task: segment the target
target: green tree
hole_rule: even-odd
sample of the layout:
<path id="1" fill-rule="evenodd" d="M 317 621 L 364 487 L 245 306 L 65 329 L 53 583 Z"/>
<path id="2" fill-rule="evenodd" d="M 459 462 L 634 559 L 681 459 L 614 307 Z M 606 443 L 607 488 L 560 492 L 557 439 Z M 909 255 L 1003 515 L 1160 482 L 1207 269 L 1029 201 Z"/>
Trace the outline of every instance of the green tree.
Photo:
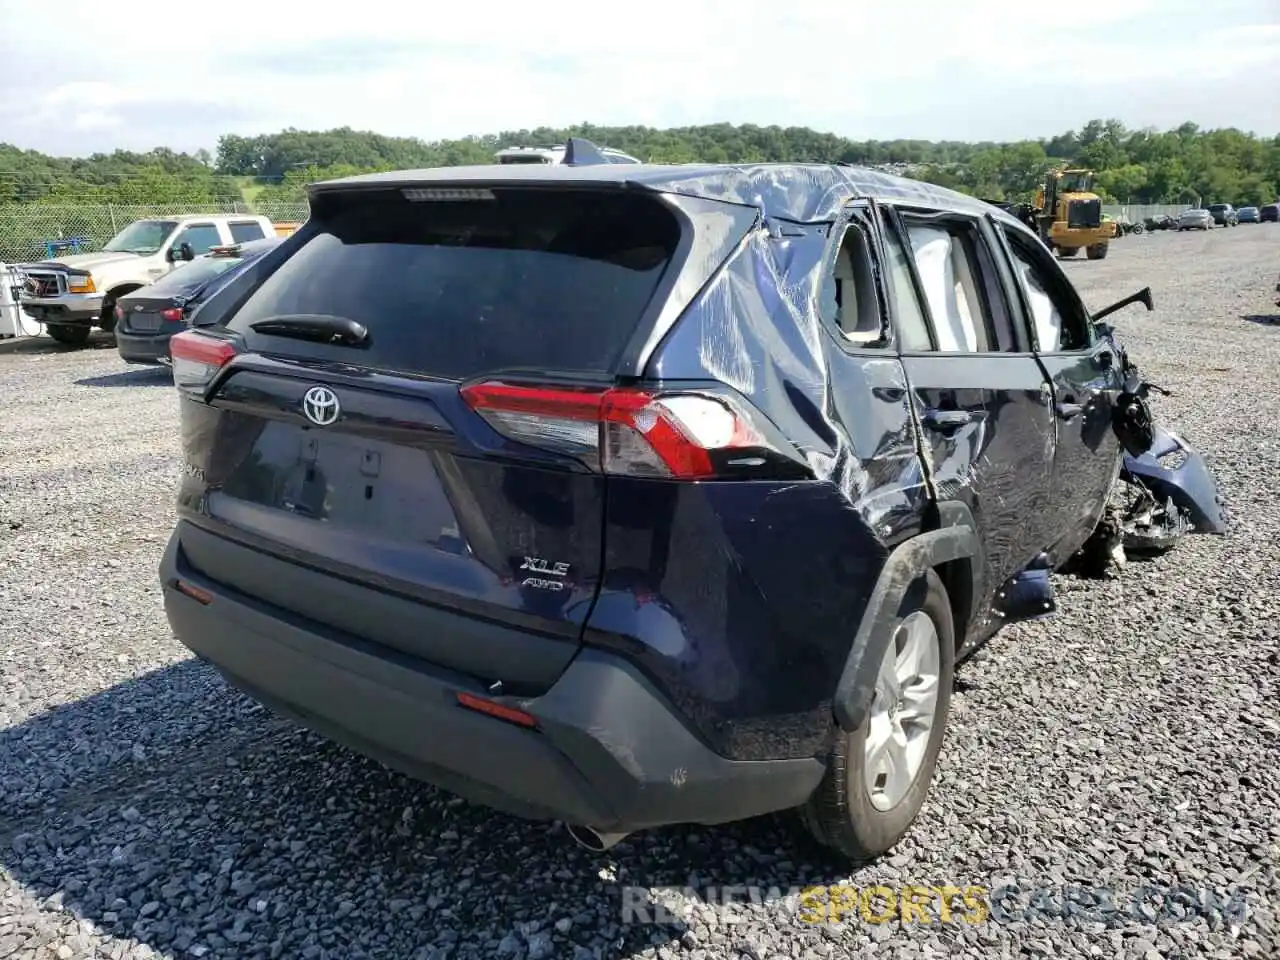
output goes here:
<path id="1" fill-rule="evenodd" d="M 1115 119 L 1099 119 L 1052 137 L 1006 143 L 909 140 L 858 140 L 801 127 L 719 124 L 660 129 L 642 126 L 600 126 L 585 121 L 572 127 L 511 130 L 446 140 L 394 137 L 345 127 L 322 131 L 289 130 L 248 137 L 229 133 L 218 139 L 215 156 L 201 150 L 190 156 L 162 148 L 143 153 L 120 151 L 83 158 L 58 158 L 0 143 L 0 205 L 103 203 L 208 203 L 239 199 L 246 184 L 255 184 L 246 194 L 262 200 L 300 201 L 308 181 L 356 172 L 492 162 L 494 151 L 511 144 L 556 144 L 575 134 L 655 163 L 732 162 L 836 162 L 883 166 L 957 190 L 993 199 L 1028 200 L 1050 165 L 1082 165 L 1097 170 L 1098 190 L 1108 198 L 1138 202 L 1173 202 L 1190 197 L 1241 204 L 1273 201 L 1280 182 L 1280 136 L 1261 137 L 1236 129 L 1203 129 L 1191 122 L 1169 130 L 1129 129 Z"/>

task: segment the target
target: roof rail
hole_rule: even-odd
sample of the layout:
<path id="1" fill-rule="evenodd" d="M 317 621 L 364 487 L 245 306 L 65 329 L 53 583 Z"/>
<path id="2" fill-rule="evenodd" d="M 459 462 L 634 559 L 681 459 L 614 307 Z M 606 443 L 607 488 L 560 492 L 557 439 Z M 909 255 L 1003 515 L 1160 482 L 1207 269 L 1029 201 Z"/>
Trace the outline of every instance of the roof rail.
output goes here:
<path id="1" fill-rule="evenodd" d="M 565 165 L 578 166 L 610 164 L 609 160 L 594 143 L 583 138 L 574 138 L 570 137 L 565 144 L 565 153 L 563 162 Z"/>

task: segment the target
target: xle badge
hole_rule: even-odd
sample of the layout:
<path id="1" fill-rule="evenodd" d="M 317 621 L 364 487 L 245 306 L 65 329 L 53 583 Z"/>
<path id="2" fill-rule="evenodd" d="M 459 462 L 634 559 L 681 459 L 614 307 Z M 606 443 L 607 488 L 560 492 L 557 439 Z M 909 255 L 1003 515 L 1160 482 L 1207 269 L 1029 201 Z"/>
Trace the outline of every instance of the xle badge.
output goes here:
<path id="1" fill-rule="evenodd" d="M 567 588 L 567 584 L 561 579 L 548 579 L 565 577 L 570 569 L 570 564 L 561 562 L 552 562 L 538 557 L 525 557 L 523 562 L 519 569 L 534 574 L 525 578 L 521 583 L 522 587 L 559 592 Z"/>

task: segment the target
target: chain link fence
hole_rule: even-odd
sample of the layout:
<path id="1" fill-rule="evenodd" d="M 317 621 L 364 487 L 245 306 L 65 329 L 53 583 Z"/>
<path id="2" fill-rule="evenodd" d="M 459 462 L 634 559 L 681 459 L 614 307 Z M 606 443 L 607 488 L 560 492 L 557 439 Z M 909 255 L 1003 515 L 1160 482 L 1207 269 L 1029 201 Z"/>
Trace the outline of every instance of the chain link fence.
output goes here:
<path id="1" fill-rule="evenodd" d="M 29 262 L 44 259 L 51 255 L 50 244 L 55 241 L 76 241 L 71 250 L 81 252 L 95 252 L 127 225 L 142 218 L 186 215 L 251 213 L 266 216 L 274 222 L 300 222 L 308 217 L 307 201 L 268 201 L 254 204 L 251 208 L 243 202 L 221 202 L 151 204 L 141 205 L 96 204 L 28 204 L 0 206 L 0 262 Z"/>

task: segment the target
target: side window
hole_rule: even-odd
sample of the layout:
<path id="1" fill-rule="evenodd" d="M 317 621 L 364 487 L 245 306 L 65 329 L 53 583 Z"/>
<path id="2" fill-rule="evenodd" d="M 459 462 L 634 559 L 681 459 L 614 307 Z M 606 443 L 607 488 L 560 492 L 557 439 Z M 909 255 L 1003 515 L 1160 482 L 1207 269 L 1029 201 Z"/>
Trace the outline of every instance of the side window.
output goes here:
<path id="1" fill-rule="evenodd" d="M 1089 323 L 1079 303 L 1067 294 L 1062 285 L 1069 282 L 1054 273 L 1055 267 L 1044 263 L 1045 259 L 1032 251 L 1029 244 L 1019 238 L 1010 231 L 1006 231 L 1012 256 L 1014 269 L 1030 310 L 1040 351 L 1047 353 L 1089 349 L 1091 342 Z"/>
<path id="2" fill-rule="evenodd" d="M 208 253 L 211 248 L 221 244 L 221 236 L 216 226 L 212 224 L 192 224 L 182 229 L 173 240 L 172 247 L 176 250 L 182 243 L 189 243 L 196 256 Z"/>
<path id="3" fill-rule="evenodd" d="M 924 220 L 906 219 L 906 228 L 915 266 L 929 310 L 938 350 L 944 352 L 988 352 L 992 349 L 991 324 L 983 290 L 985 279 L 980 268 L 977 244 L 981 241 L 976 227 L 944 219 Z"/>
<path id="4" fill-rule="evenodd" d="M 885 329 L 877 286 L 874 249 L 866 223 L 855 217 L 846 227 L 832 268 L 825 277 L 823 304 L 824 311 L 846 343 L 857 347 L 884 346 L 886 341 Z"/>
<path id="5" fill-rule="evenodd" d="M 230 222 L 229 227 L 234 243 L 242 243 L 265 238 L 265 233 L 260 223 L 253 221 L 242 221 L 238 222 Z"/>
<path id="6" fill-rule="evenodd" d="M 900 348 L 907 352 L 928 351 L 933 349 L 925 313 L 913 275 L 909 256 L 902 240 L 893 224 L 886 222 L 884 232 L 886 238 L 889 284 L 896 311 Z"/>

